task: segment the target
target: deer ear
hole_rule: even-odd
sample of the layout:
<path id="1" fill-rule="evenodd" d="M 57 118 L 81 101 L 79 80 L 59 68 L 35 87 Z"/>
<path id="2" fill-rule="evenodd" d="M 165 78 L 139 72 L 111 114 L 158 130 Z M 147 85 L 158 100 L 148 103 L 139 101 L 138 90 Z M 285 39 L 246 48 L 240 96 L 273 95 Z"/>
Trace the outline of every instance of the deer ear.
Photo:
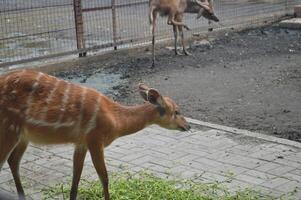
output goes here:
<path id="1" fill-rule="evenodd" d="M 165 102 L 163 98 L 160 93 L 156 90 L 152 88 L 148 91 L 148 101 L 153 104 L 156 105 L 160 106 L 161 108 L 165 108 Z"/>
<path id="2" fill-rule="evenodd" d="M 146 85 L 142 83 L 140 84 L 139 85 L 139 92 L 142 97 L 144 100 L 149 102 L 153 104 L 162 107 L 160 108 L 165 108 L 165 102 L 163 98 L 159 92 L 156 89 L 150 88 Z"/>
<path id="3" fill-rule="evenodd" d="M 142 83 L 140 83 L 138 87 L 139 91 L 140 94 L 145 101 L 148 101 L 148 92 L 150 88 L 146 85 Z"/>

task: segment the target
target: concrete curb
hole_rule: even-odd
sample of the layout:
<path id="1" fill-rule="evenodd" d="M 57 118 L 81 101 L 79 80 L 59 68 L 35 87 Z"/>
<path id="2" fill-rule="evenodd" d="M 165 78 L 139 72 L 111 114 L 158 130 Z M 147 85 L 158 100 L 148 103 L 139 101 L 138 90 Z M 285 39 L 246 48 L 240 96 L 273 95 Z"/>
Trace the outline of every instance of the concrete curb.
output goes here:
<path id="1" fill-rule="evenodd" d="M 290 19 L 284 20 L 279 23 L 279 26 L 285 28 L 297 29 L 301 29 L 301 18 L 294 18 Z"/>
<path id="2" fill-rule="evenodd" d="M 299 148 L 301 149 L 301 143 L 300 143 L 286 139 L 276 137 L 259 133 L 255 132 L 252 132 L 247 130 L 239 129 L 231 127 L 215 124 L 210 123 L 194 119 L 190 118 L 186 118 L 186 120 L 190 123 L 202 126 L 207 127 L 214 129 L 232 133 L 246 136 L 261 139 L 267 141 L 276 143 L 290 146 L 294 147 Z"/>

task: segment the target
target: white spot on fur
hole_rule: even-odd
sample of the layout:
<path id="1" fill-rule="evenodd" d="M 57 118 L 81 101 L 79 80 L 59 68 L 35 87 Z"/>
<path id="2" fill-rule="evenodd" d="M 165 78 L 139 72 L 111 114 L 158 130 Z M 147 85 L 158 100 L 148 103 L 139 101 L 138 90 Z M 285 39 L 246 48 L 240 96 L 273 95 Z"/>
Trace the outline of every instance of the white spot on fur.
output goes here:
<path id="1" fill-rule="evenodd" d="M 52 89 L 49 94 L 48 97 L 47 96 L 45 103 L 46 101 L 46 106 L 44 107 L 43 108 L 41 112 L 41 119 L 44 119 L 45 120 L 47 116 L 48 110 L 48 106 L 52 99 L 55 93 L 55 92 L 59 86 L 59 84 L 61 81 L 54 77 L 52 78 L 55 78 L 55 82 L 56 81 L 53 88 Z"/>
<path id="2" fill-rule="evenodd" d="M 29 118 L 25 121 L 33 125 L 44 127 L 53 127 L 57 128 L 64 127 L 70 127 L 74 125 L 75 123 L 74 121 L 70 121 L 61 123 L 55 122 L 47 122 L 42 120 L 38 120 L 33 118 Z"/>
<path id="3" fill-rule="evenodd" d="M 62 104 L 60 110 L 61 112 L 59 117 L 57 121 L 57 123 L 58 127 L 56 125 L 55 128 L 60 128 L 59 127 L 59 123 L 60 124 L 63 117 L 64 116 L 65 108 L 68 102 L 70 89 L 71 88 L 71 84 L 66 82 L 67 83 L 67 87 L 63 97 Z"/>
<path id="4" fill-rule="evenodd" d="M 85 87 L 83 87 L 81 91 L 80 108 L 78 119 L 78 127 L 77 129 L 79 133 L 81 130 L 80 128 L 81 126 L 83 115 L 83 111 L 85 99 L 86 98 L 87 88 Z"/>
<path id="5" fill-rule="evenodd" d="M 20 79 L 19 81 L 19 77 L 18 79 L 14 80 L 14 84 L 15 84 L 19 83 Z"/>
<path id="6" fill-rule="evenodd" d="M 13 112 L 17 114 L 19 114 L 20 110 L 15 108 L 7 107 L 7 110 L 11 112 Z"/>
<path id="7" fill-rule="evenodd" d="M 15 129 L 14 125 L 12 124 L 11 124 L 8 129 L 10 131 L 14 131 Z"/>
<path id="8" fill-rule="evenodd" d="M 20 130 L 20 126 L 16 126 L 15 129 L 18 134 Z"/>
<path id="9" fill-rule="evenodd" d="M 97 119 L 98 112 L 100 108 L 100 98 L 102 97 L 98 96 L 94 111 L 94 112 L 91 118 L 87 124 L 86 129 L 84 133 L 86 134 L 88 133 L 96 127 L 97 123 L 96 119 Z"/>
<path id="10" fill-rule="evenodd" d="M 43 76 L 43 73 L 39 72 L 37 76 L 36 77 L 34 84 L 32 86 L 32 90 L 29 95 L 27 101 L 26 106 L 27 104 L 27 108 L 25 114 L 27 117 L 29 114 L 32 106 L 33 96 L 33 95 L 38 86 L 40 78 Z"/>

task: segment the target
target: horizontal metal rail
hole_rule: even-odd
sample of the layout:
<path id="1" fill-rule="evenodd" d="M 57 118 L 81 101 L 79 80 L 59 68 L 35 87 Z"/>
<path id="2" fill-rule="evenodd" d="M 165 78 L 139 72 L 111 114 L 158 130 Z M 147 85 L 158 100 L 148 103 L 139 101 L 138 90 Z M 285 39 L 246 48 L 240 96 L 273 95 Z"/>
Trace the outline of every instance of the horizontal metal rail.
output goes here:
<path id="1" fill-rule="evenodd" d="M 14 39 L 23 38 L 31 36 L 35 36 L 47 34 L 59 32 L 70 30 L 74 29 L 74 27 L 69 27 L 71 28 L 60 29 L 49 31 L 42 32 L 30 34 L 23 35 L 10 37 L 4 38 L 0 38 L 0 41 L 6 40 L 10 40 Z"/>
<path id="2" fill-rule="evenodd" d="M 59 4 L 61 5 L 57 5 L 41 6 L 32 7 L 24 8 L 20 8 L 5 10 L 0 10 L 0 13 L 17 12 L 22 11 L 24 12 L 25 11 L 37 10 L 40 9 L 51 8 L 64 7 L 69 6 L 73 6 L 73 4 Z"/>
<path id="3" fill-rule="evenodd" d="M 148 1 L 142 1 L 144 2 L 139 2 L 124 4 L 117 4 L 116 3 L 115 8 L 120 8 L 134 6 L 148 4 Z M 109 6 L 96 7 L 92 8 L 83 8 L 82 10 L 83 12 L 98 11 L 103 10 L 112 9 L 112 6 L 111 5 Z"/>

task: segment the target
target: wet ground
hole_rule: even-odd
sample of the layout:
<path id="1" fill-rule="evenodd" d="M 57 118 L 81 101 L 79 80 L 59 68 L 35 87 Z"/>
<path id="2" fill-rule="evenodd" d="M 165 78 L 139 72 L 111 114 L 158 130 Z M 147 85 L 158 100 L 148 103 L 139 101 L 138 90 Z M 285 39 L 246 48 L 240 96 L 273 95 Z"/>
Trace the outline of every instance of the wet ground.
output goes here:
<path id="1" fill-rule="evenodd" d="M 235 33 L 227 33 L 207 44 L 202 45 L 197 42 L 191 43 L 190 51 L 193 56 L 175 56 L 173 52 L 164 47 L 158 47 L 156 68 L 151 68 L 150 52 L 147 48 L 130 51 L 119 52 L 115 55 L 109 56 L 105 61 L 90 63 L 79 72 L 77 71 L 56 74 L 60 76 L 75 82 L 80 82 L 89 86 L 95 87 L 118 101 L 129 104 L 142 102 L 136 90 L 137 84 L 142 81 L 161 91 L 162 94 L 172 97 L 179 105 L 186 116 L 209 122 L 275 135 L 297 141 L 301 141 L 301 30 L 295 30 L 283 29 L 275 25 L 272 26 Z M 103 81 L 105 77 L 108 81 Z"/>

